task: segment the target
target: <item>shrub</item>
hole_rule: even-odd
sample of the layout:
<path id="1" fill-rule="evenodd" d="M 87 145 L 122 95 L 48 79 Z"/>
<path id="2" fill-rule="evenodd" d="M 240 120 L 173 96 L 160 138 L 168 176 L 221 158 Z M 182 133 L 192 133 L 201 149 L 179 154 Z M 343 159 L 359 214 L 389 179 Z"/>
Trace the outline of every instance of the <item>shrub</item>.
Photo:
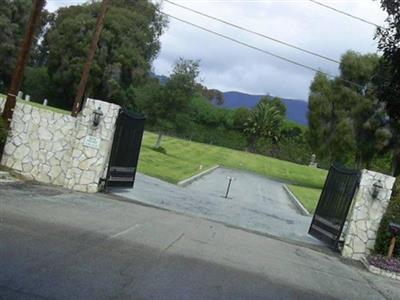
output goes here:
<path id="1" fill-rule="evenodd" d="M 381 221 L 380 227 L 378 231 L 377 236 L 375 247 L 375 252 L 386 256 L 389 246 L 390 239 L 391 237 L 388 231 L 388 226 L 391 222 L 400 224 L 400 177 L 398 177 L 394 186 L 393 191 L 392 197 L 387 210 Z M 396 247 L 394 252 L 395 256 L 400 257 L 400 236 L 396 242 Z"/>
<path id="2" fill-rule="evenodd" d="M 22 91 L 26 94 L 30 95 L 32 101 L 36 101 L 41 104 L 45 98 L 50 99 L 54 98 L 54 88 L 52 84 L 49 76 L 46 67 L 36 67 L 38 68 L 31 67 L 27 67 L 24 75 L 24 79 L 22 87 Z"/>
<path id="3" fill-rule="evenodd" d="M 7 133 L 4 125 L 3 120 L 4 119 L 0 118 L 0 144 L 5 142 L 7 135 Z"/>

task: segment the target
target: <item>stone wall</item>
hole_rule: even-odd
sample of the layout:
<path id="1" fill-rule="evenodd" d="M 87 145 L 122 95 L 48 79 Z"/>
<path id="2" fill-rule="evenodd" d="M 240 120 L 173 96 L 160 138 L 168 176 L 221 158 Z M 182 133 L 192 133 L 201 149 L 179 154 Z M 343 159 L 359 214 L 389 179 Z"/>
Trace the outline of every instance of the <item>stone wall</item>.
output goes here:
<path id="1" fill-rule="evenodd" d="M 1 163 L 19 172 L 26 177 L 42 182 L 63 186 L 67 188 L 85 192 L 97 192 L 100 179 L 103 175 L 107 166 L 110 151 L 111 151 L 115 122 L 120 109 L 118 105 L 88 98 L 82 111 L 77 118 L 43 108 L 34 107 L 30 103 L 18 102 L 14 111 L 13 120 L 11 124 L 11 130 L 6 142 L 4 154 Z M 102 110 L 103 115 L 98 126 L 93 127 L 93 111 L 98 108 Z M 0 106 L 2 111 L 5 100 L 0 98 Z"/>
<path id="2" fill-rule="evenodd" d="M 395 178 L 390 176 L 366 170 L 362 170 L 360 185 L 354 199 L 349 214 L 346 229 L 344 233 L 344 245 L 342 251 L 343 256 L 357 260 L 359 260 L 369 255 L 374 248 L 377 232 L 382 218 L 386 210 L 390 200 Z M 376 198 L 373 197 L 374 193 L 374 184 L 378 184 L 382 188 L 377 188 L 378 192 Z"/>
<path id="3" fill-rule="evenodd" d="M 5 102 L 5 97 L 4 99 L 1 95 L 0 97 L 0 112 L 2 112 L 4 108 Z"/>
<path id="4" fill-rule="evenodd" d="M 42 182 L 63 185 L 68 170 L 71 162 L 72 145 L 71 141 L 75 127 L 75 117 L 37 108 L 28 104 L 18 103 L 13 116 L 13 121 L 11 124 L 11 132 L 8 137 L 7 142 L 5 146 L 2 164 L 15 170 L 27 177 Z"/>
<path id="5" fill-rule="evenodd" d="M 67 188 L 87 192 L 97 192 L 100 178 L 104 176 L 104 171 L 106 170 L 112 145 L 114 130 L 114 125 L 119 113 L 120 107 L 117 105 L 96 100 L 88 99 L 81 113 L 78 117 L 76 125 L 75 134 L 73 142 L 72 161 L 71 167 L 69 168 L 64 186 Z M 104 115 L 100 124 L 95 129 L 93 126 L 93 111 L 99 107 Z"/>

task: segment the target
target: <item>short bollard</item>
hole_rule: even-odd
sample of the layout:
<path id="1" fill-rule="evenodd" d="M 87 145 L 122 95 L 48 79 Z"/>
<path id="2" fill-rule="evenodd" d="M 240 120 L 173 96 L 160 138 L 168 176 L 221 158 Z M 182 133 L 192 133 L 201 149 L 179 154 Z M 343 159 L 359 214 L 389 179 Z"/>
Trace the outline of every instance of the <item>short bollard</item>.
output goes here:
<path id="1" fill-rule="evenodd" d="M 235 179 L 232 177 L 225 177 L 229 180 L 225 196 L 223 197 L 227 199 L 228 197 L 228 195 L 230 190 L 231 182 Z"/>
<path id="2" fill-rule="evenodd" d="M 397 237 L 400 233 L 400 224 L 390 223 L 389 226 L 389 232 L 391 233 L 392 237 L 391 239 L 387 257 L 387 259 L 391 259 L 393 257 L 394 247 L 395 249 L 396 239 Z"/>

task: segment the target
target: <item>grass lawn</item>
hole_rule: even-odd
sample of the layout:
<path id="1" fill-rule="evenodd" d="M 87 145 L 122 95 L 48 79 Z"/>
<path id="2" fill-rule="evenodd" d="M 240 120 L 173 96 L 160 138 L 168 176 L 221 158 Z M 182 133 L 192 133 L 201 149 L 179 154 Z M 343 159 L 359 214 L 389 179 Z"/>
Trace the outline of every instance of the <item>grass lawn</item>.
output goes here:
<path id="1" fill-rule="evenodd" d="M 292 192 L 302 203 L 307 210 L 312 214 L 314 213 L 321 193 L 321 189 L 319 189 L 307 187 L 295 185 L 288 185 L 289 188 Z"/>
<path id="2" fill-rule="evenodd" d="M 41 104 L 36 102 L 30 101 L 29 102 L 19 98 L 17 98 L 17 102 L 20 103 L 22 103 L 33 106 L 34 107 L 51 111 L 63 114 L 69 114 L 72 112 L 65 110 L 49 106 L 45 106 Z M 0 93 L 0 98 L 1 98 L 5 99 L 6 97 L 5 95 L 1 94 Z"/>
<path id="3" fill-rule="evenodd" d="M 323 186 L 327 172 L 324 170 L 313 168 L 259 155 L 243 152 L 221 147 L 198 143 L 170 137 L 163 137 L 162 147 L 166 149 L 166 154 L 161 153 L 152 149 L 158 135 L 145 131 L 139 163 L 139 171 L 148 175 L 162 179 L 172 183 L 176 183 L 200 172 L 200 165 L 203 170 L 216 165 L 221 165 L 232 168 L 245 170 L 254 172 L 300 186 L 310 188 L 314 193 Z"/>
<path id="4" fill-rule="evenodd" d="M 291 184 L 290 188 L 292 191 L 310 212 L 313 212 L 318 201 L 320 192 L 323 186 L 327 172 L 322 170 L 292 163 L 260 155 L 253 154 L 221 147 L 198 143 L 170 137 L 163 137 L 162 146 L 166 150 L 166 154 L 161 153 L 152 149 L 158 135 L 145 131 L 139 165 L 139 171 L 145 174 L 165 180 L 172 183 L 176 183 L 192 176 L 215 165 L 220 165 L 231 168 L 250 171 L 273 178 L 281 180 Z M 70 112 L 49 106 L 45 106 L 35 102 L 27 102 L 19 98 L 18 101 L 36 107 L 64 114 L 70 114 Z M 0 94 L 0 97 L 6 97 Z"/>

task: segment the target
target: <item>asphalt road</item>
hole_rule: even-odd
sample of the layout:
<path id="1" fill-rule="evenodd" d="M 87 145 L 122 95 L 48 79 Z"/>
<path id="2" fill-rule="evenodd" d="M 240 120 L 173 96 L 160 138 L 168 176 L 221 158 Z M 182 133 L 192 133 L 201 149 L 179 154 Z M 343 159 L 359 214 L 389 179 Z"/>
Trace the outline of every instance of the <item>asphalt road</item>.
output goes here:
<path id="1" fill-rule="evenodd" d="M 321 245 L 319 241 L 308 235 L 308 231 L 312 218 L 300 214 L 283 188 L 283 183 L 256 174 L 238 170 L 220 168 L 184 187 L 180 187 L 139 173 L 136 179 L 134 189 L 112 189 L 111 193 L 139 202 L 216 221 L 233 226 L 253 231 L 272 235 L 283 238 L 314 244 Z M 228 182 L 227 177 L 234 177 L 227 200 L 223 197 L 226 192 Z"/>
<path id="2" fill-rule="evenodd" d="M 0 299 L 222 299 L 400 299 L 400 288 L 398 282 L 372 275 L 358 266 L 350 265 L 331 253 L 322 252 L 253 234 L 199 218 L 187 216 L 121 201 L 106 195 L 88 195 L 40 185 L 18 184 L 2 184 L 0 188 Z"/>

